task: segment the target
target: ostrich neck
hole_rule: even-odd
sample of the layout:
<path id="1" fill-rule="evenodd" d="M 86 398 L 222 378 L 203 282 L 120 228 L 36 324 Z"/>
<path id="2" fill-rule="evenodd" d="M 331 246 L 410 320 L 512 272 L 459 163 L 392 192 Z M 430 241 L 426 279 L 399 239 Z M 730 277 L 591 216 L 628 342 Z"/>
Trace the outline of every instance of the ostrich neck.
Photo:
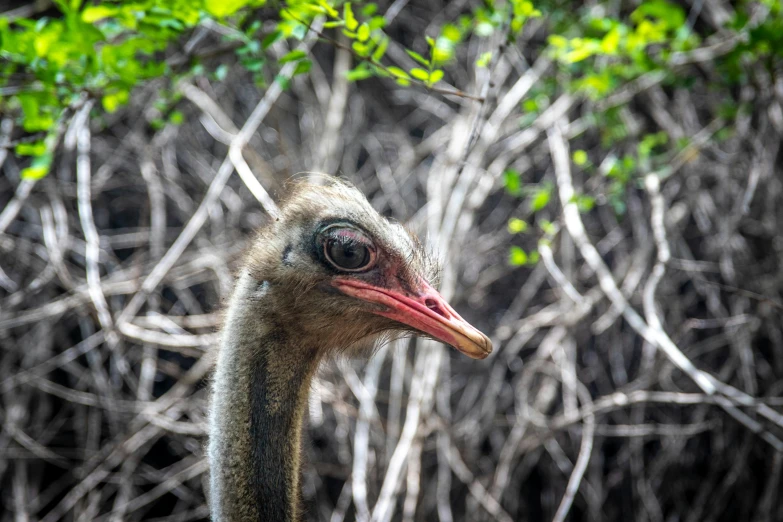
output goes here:
<path id="1" fill-rule="evenodd" d="M 268 284 L 256 282 L 248 275 L 242 275 L 229 305 L 214 376 L 210 417 L 208 455 L 210 462 L 210 499 L 212 518 L 214 522 L 257 521 L 293 522 L 298 519 L 300 440 L 310 382 L 317 365 L 316 350 L 297 344 L 297 339 L 276 319 L 269 294 Z"/>

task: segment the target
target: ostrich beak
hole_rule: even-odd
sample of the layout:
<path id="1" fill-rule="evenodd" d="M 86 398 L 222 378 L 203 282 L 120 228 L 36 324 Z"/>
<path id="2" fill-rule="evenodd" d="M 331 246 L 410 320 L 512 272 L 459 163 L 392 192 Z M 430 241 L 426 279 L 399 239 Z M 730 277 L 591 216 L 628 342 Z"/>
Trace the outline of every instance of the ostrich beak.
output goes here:
<path id="1" fill-rule="evenodd" d="M 492 346 L 489 338 L 462 318 L 433 287 L 421 279 L 417 296 L 398 288 L 384 288 L 353 279 L 343 278 L 333 279 L 333 285 L 343 293 L 361 300 L 382 306 L 382 308 L 372 313 L 395 320 L 454 347 L 465 355 L 475 359 L 484 359 L 492 352 Z"/>

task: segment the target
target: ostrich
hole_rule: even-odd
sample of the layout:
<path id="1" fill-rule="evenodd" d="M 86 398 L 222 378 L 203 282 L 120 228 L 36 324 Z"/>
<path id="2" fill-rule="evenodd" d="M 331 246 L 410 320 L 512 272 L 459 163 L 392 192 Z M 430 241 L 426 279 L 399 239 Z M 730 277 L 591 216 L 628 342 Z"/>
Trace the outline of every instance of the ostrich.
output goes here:
<path id="1" fill-rule="evenodd" d="M 322 358 L 341 352 L 353 355 L 389 333 L 414 333 L 445 342 L 471 358 L 483 359 L 493 350 L 489 339 L 459 316 L 428 282 L 433 266 L 416 241 L 401 225 L 384 220 L 372 207 L 357 188 L 331 177 L 325 186 L 298 184 L 283 204 L 278 218 L 260 233 L 247 254 L 227 308 L 212 386 L 208 447 L 211 513 L 214 521 L 240 521 L 291 522 L 299 520 L 299 477 L 301 433 L 311 379 Z"/>

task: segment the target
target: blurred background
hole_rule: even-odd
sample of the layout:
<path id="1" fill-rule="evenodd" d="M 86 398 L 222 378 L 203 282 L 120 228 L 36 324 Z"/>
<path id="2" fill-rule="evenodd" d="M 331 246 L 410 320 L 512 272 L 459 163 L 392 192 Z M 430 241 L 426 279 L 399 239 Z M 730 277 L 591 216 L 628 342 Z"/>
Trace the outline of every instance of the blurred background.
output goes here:
<path id="1" fill-rule="evenodd" d="M 498 521 L 783 521 L 779 498 L 783 447 L 783 267 L 783 210 L 780 144 L 783 133 L 783 14 L 779 0 L 493 0 L 337 2 L 41 0 L 0 5 L 0 521 L 205 520 L 205 421 L 209 375 L 223 307 L 242 253 L 292 179 L 305 179 L 318 172 L 342 176 L 359 186 L 379 212 L 410 225 L 444 266 L 441 291 L 464 317 L 492 338 L 496 350 L 486 361 L 471 360 L 432 342 L 403 340 L 381 347 L 370 360 L 336 360 L 324 365 L 311 390 L 302 485 L 307 520 Z"/>

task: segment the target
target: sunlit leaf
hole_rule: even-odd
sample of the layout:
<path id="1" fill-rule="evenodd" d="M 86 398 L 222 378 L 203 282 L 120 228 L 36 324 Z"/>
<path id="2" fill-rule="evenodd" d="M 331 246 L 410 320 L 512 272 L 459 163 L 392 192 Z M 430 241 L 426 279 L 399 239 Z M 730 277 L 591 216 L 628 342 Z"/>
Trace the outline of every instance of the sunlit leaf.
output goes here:
<path id="1" fill-rule="evenodd" d="M 682 26 L 685 22 L 686 18 L 685 11 L 679 5 L 663 0 L 644 0 L 641 4 L 631 15 L 631 19 L 637 22 L 641 22 L 646 17 L 657 19 L 665 23 L 668 27 L 673 28 Z"/>
<path id="2" fill-rule="evenodd" d="M 365 42 L 369 39 L 370 35 L 370 28 L 366 23 L 362 23 L 359 27 L 357 31 L 357 37 L 360 42 Z"/>
<path id="3" fill-rule="evenodd" d="M 531 211 L 536 212 L 545 208 L 548 204 L 550 200 L 551 196 L 551 188 L 547 187 L 543 187 L 536 191 L 533 196 L 530 203 Z"/>
<path id="4" fill-rule="evenodd" d="M 248 4 L 248 0 L 204 0 L 204 7 L 210 14 L 218 18 L 222 18 L 233 14 Z"/>
<path id="5" fill-rule="evenodd" d="M 15 146 L 15 154 L 22 156 L 40 156 L 46 152 L 46 143 L 42 140 L 34 142 L 30 143 L 21 143 Z"/>
<path id="6" fill-rule="evenodd" d="M 409 49 L 406 49 L 407 54 L 422 65 L 429 67 L 430 64 L 428 60 L 418 53 Z"/>
<path id="7" fill-rule="evenodd" d="M 126 104 L 129 98 L 129 93 L 126 89 L 110 93 L 103 96 L 101 101 L 104 108 L 107 112 L 112 113 L 116 111 L 120 106 Z"/>
<path id="8" fill-rule="evenodd" d="M 588 154 L 583 150 L 577 150 L 573 153 L 572 158 L 574 163 L 579 166 L 582 166 L 586 164 L 588 160 Z"/>
<path id="9" fill-rule="evenodd" d="M 509 233 L 514 234 L 525 232 L 528 228 L 528 224 L 526 221 L 516 218 L 511 218 L 508 222 L 507 226 Z"/>
<path id="10" fill-rule="evenodd" d="M 344 4 L 343 12 L 343 16 L 345 23 L 346 28 L 350 31 L 355 31 L 359 25 L 358 19 L 357 21 L 352 10 L 351 2 Z"/>
<path id="11" fill-rule="evenodd" d="M 20 175 L 22 179 L 35 180 L 41 179 L 47 175 L 51 167 L 53 159 L 53 155 L 51 153 L 47 153 L 34 158 L 30 166 L 21 171 Z"/>
<path id="12" fill-rule="evenodd" d="M 430 73 L 427 70 L 419 68 L 414 68 L 409 71 L 411 76 L 416 79 L 423 81 L 428 81 Z"/>
<path id="13" fill-rule="evenodd" d="M 358 81 L 369 78 L 373 76 L 373 72 L 364 64 L 346 72 L 346 78 L 350 81 Z"/>
<path id="14" fill-rule="evenodd" d="M 594 50 L 587 46 L 583 46 L 569 52 L 565 54 L 564 60 L 568 63 L 575 63 L 579 62 L 588 58 L 594 54 Z"/>
<path id="15" fill-rule="evenodd" d="M 485 52 L 480 55 L 476 62 L 477 67 L 484 68 L 488 67 L 491 61 L 492 57 L 492 52 Z"/>
<path id="16" fill-rule="evenodd" d="M 114 6 L 100 5 L 88 6 L 82 11 L 81 18 L 84 22 L 91 23 L 101 20 L 105 18 L 114 16 L 118 12 L 118 8 Z"/>
<path id="17" fill-rule="evenodd" d="M 520 247 L 516 246 L 512 246 L 509 251 L 509 264 L 512 266 L 523 266 L 528 263 L 528 256 L 526 252 Z"/>
<path id="18" fill-rule="evenodd" d="M 549 35 L 548 40 L 549 44 L 558 49 L 565 49 L 568 45 L 568 39 L 560 35 Z"/>
<path id="19" fill-rule="evenodd" d="M 399 78 L 405 79 L 409 79 L 410 75 L 405 71 L 395 66 L 389 66 L 387 69 L 391 74 Z"/>
<path id="20" fill-rule="evenodd" d="M 601 42 L 601 52 L 608 54 L 615 54 L 618 50 L 621 37 L 621 33 L 619 27 L 615 27 L 605 36 Z"/>
<path id="21" fill-rule="evenodd" d="M 389 37 L 383 37 L 378 44 L 377 48 L 375 50 L 372 54 L 373 61 L 380 62 L 384 55 L 388 47 L 389 43 Z"/>

